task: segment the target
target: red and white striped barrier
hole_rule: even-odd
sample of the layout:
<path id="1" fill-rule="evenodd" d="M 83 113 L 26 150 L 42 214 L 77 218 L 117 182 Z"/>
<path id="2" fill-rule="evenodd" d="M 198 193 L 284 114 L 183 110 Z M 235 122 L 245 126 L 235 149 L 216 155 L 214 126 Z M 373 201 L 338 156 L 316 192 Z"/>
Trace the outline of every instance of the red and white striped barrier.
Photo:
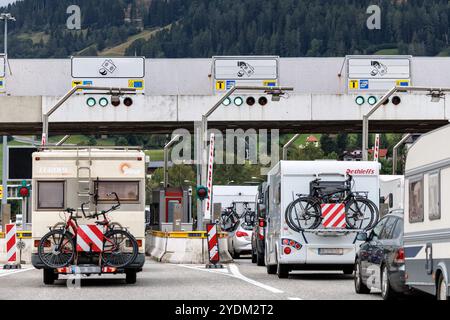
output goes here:
<path id="1" fill-rule="evenodd" d="M 329 204 L 321 204 L 322 218 L 322 223 L 325 228 L 345 228 L 346 224 L 345 215 L 345 205 L 342 203 L 333 203 Z"/>
<path id="2" fill-rule="evenodd" d="M 210 142 L 209 157 L 208 164 L 207 183 L 208 197 L 206 200 L 206 205 L 204 219 L 208 220 L 212 219 L 211 218 L 212 188 L 213 171 L 214 153 L 214 146 L 215 138 L 214 133 L 211 133 L 210 138 Z"/>
<path id="3" fill-rule="evenodd" d="M 103 239 L 104 237 L 103 232 L 103 228 L 96 225 L 80 225 L 77 231 L 77 243 L 76 247 L 78 252 L 96 252 L 98 253 L 103 251 Z"/>
<path id="4" fill-rule="evenodd" d="M 16 224 L 6 224 L 6 237 L 7 261 L 10 265 L 16 263 L 17 257 L 16 236 Z"/>
<path id="5" fill-rule="evenodd" d="M 207 229 L 207 235 L 209 255 L 209 262 L 215 265 L 220 261 L 219 250 L 218 236 L 217 229 L 217 224 L 213 223 L 206 225 Z"/>
<path id="6" fill-rule="evenodd" d="M 380 140 L 380 134 L 376 134 L 375 137 L 374 155 L 374 161 L 379 161 L 379 156 Z"/>

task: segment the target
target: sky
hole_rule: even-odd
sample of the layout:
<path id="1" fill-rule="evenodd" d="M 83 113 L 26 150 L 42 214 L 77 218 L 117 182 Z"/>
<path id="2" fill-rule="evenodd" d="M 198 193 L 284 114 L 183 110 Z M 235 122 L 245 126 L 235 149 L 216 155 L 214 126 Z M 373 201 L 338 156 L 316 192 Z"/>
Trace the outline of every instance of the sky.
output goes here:
<path id="1" fill-rule="evenodd" d="M 0 0 L 0 7 L 2 7 L 8 5 L 10 3 L 12 3 L 16 1 L 17 0 Z"/>

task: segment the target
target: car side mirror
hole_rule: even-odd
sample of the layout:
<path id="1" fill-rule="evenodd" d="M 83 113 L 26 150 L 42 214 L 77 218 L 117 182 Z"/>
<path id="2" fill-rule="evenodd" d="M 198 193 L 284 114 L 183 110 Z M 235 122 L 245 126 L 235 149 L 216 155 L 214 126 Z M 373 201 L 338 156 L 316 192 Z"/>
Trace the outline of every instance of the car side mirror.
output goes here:
<path id="1" fill-rule="evenodd" d="M 363 232 L 359 232 L 357 235 L 356 239 L 359 241 L 361 241 L 366 242 L 369 238 L 367 234 L 368 233 Z"/>

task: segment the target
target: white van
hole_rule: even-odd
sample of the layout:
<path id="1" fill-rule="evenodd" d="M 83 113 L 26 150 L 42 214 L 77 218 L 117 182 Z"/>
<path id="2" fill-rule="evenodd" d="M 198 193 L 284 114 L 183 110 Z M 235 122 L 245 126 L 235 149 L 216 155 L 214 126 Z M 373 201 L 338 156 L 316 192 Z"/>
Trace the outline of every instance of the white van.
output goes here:
<path id="1" fill-rule="evenodd" d="M 51 284 L 57 279 L 59 274 L 66 274 L 75 273 L 72 267 L 53 269 L 44 264 L 38 253 L 41 238 L 51 230 L 64 227 L 69 215 L 64 211 L 68 208 L 73 208 L 78 225 L 94 225 L 97 220 L 84 217 L 81 211 L 82 203 L 89 203 L 84 206 L 87 214 L 91 215 L 109 209 L 116 204 L 110 193 L 116 193 L 120 202 L 120 207 L 107 214 L 109 221 L 118 227 L 128 231 L 137 241 L 138 253 L 133 262 L 122 269 L 106 268 L 101 268 L 99 262 L 93 261 L 92 257 L 76 256 L 78 268 L 76 273 L 92 274 L 111 273 L 125 273 L 127 283 L 134 283 L 136 279 L 136 273 L 142 270 L 145 260 L 145 180 L 146 176 L 145 163 L 145 154 L 136 148 L 106 147 L 54 147 L 35 152 L 32 157 L 33 166 L 32 175 L 32 234 L 33 240 L 32 265 L 38 269 L 43 269 L 44 283 Z"/>
<path id="2" fill-rule="evenodd" d="M 406 284 L 414 288 L 437 296 L 438 299 L 445 300 L 449 294 L 448 286 L 450 282 L 450 167 L 450 125 L 421 136 L 412 146 L 407 155 L 405 170 L 405 224 L 404 233 Z"/>
<path id="3" fill-rule="evenodd" d="M 364 192 L 368 199 L 372 201 L 376 207 L 379 202 L 379 162 L 362 162 L 330 161 L 280 161 L 268 174 L 268 182 L 269 194 L 267 222 L 265 243 L 266 247 L 266 258 L 267 273 L 272 274 L 277 273 L 280 278 L 287 277 L 289 272 L 293 270 L 343 270 L 345 274 L 352 274 L 357 250 L 356 235 L 362 229 L 332 228 L 327 228 L 322 225 L 311 229 L 293 230 L 286 221 L 286 211 L 298 194 L 306 195 L 310 194 L 310 184 L 314 179 L 319 178 L 323 181 L 337 183 L 345 181 L 350 174 L 353 178 L 353 183 L 352 191 Z"/>
<path id="4" fill-rule="evenodd" d="M 404 209 L 404 191 L 405 187 L 404 183 L 405 177 L 402 175 L 380 175 L 380 217 L 382 217 L 390 212 Z"/>

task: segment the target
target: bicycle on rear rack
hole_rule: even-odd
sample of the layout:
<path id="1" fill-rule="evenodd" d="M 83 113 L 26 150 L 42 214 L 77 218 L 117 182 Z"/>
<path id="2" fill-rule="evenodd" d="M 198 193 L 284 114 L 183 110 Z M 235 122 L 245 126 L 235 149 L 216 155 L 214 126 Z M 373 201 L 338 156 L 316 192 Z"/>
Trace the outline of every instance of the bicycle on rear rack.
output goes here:
<path id="1" fill-rule="evenodd" d="M 85 213 L 84 206 L 88 203 L 83 203 L 81 208 L 84 218 L 97 218 L 96 225 L 104 228 L 102 245 L 102 249 L 99 253 L 102 264 L 110 267 L 123 268 L 133 263 L 138 254 L 138 245 L 136 239 L 128 231 L 121 227 L 118 229 L 116 224 L 110 222 L 106 215 L 111 212 L 117 210 L 120 206 L 120 201 L 118 195 L 114 192 L 108 194 L 108 198 L 114 194 L 116 203 L 111 208 L 89 216 Z M 62 228 L 52 229 L 40 240 L 38 247 L 38 254 L 42 262 L 49 268 L 62 268 L 70 265 L 77 259 L 77 237 L 80 226 L 77 221 L 76 210 L 68 207 L 64 212 L 70 215 Z M 103 217 L 103 220 L 98 221 L 99 216 Z"/>

